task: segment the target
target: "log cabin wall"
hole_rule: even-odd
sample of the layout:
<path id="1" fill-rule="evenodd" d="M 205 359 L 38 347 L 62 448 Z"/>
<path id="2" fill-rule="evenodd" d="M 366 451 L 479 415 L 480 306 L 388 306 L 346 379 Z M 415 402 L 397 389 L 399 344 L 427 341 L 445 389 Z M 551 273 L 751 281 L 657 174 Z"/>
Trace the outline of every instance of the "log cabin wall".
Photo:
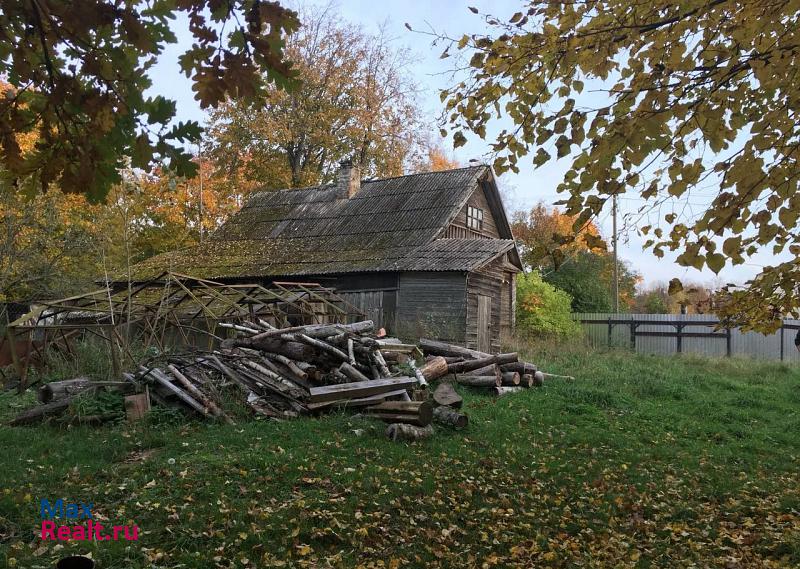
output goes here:
<path id="1" fill-rule="evenodd" d="M 466 280 L 464 272 L 405 272 L 400 274 L 397 302 L 397 334 L 401 337 L 415 340 L 421 337 L 431 337 L 458 344 L 463 344 L 465 337 L 466 299 Z"/>

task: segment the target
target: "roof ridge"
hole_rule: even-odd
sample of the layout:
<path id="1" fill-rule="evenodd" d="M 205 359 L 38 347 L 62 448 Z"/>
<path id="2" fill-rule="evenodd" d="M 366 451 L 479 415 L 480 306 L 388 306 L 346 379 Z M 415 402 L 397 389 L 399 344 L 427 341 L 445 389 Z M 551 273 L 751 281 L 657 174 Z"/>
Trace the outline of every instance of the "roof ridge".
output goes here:
<path id="1" fill-rule="evenodd" d="M 452 169 L 423 172 L 418 172 L 381 178 L 377 178 L 362 180 L 368 183 L 390 180 L 400 178 L 406 178 L 425 175 L 448 173 L 463 170 L 482 168 L 487 168 L 489 167 L 485 164 L 474 166 L 466 166 Z"/>
<path id="2" fill-rule="evenodd" d="M 485 164 L 481 164 L 476 166 L 468 166 L 450 169 L 425 172 L 418 172 L 380 178 L 361 179 L 360 183 L 371 183 L 403 178 L 407 178 L 424 175 L 449 173 L 464 170 L 483 168 L 488 168 L 489 166 Z M 268 190 L 266 189 L 254 191 L 247 196 L 248 200 L 256 195 L 270 193 L 306 191 L 316 191 L 335 188 L 337 183 L 329 183 L 314 186 L 310 186 L 299 188 L 284 188 Z"/>

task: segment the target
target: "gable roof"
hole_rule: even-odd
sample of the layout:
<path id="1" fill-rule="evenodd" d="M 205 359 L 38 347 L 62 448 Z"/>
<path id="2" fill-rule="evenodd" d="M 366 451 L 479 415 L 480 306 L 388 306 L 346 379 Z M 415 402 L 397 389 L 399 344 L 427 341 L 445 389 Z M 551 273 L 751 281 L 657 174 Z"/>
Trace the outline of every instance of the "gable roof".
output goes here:
<path id="1" fill-rule="evenodd" d="M 359 191 L 349 199 L 336 199 L 337 186 L 331 185 L 294 190 L 264 191 L 253 194 L 241 209 L 216 231 L 206 243 L 187 249 L 156 256 L 134 266 L 132 278 L 142 280 L 164 270 L 173 270 L 206 278 L 234 278 L 412 270 L 470 271 L 510 251 L 515 259 L 517 254 L 505 212 L 490 169 L 485 165 L 453 170 L 363 181 Z M 502 239 L 436 239 L 460 211 L 478 185 L 483 186 Z"/>

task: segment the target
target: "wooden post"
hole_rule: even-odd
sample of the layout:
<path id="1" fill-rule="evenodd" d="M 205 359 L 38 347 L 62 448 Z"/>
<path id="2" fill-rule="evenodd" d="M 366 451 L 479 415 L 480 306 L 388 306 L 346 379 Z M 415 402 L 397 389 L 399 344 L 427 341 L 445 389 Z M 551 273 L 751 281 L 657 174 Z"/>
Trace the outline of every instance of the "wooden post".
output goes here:
<path id="1" fill-rule="evenodd" d="M 612 343 L 612 327 L 613 329 L 612 320 L 610 316 L 609 315 L 608 322 L 608 329 L 607 333 L 608 339 L 608 347 L 611 347 Z"/>
<path id="2" fill-rule="evenodd" d="M 783 320 L 781 325 L 780 332 L 780 362 L 784 361 L 784 325 Z"/>
<path id="3" fill-rule="evenodd" d="M 678 354 L 682 353 L 682 333 L 684 325 L 682 324 L 675 324 L 677 333 L 676 338 L 677 338 L 676 345 L 676 350 Z"/>
<path id="4" fill-rule="evenodd" d="M 12 363 L 20 379 L 19 387 L 18 389 L 20 394 L 24 391 L 23 380 L 23 372 L 16 352 L 14 338 L 11 331 L 10 327 L 6 329 L 6 335 L 9 346 L 9 351 Z"/>
<path id="5" fill-rule="evenodd" d="M 630 326 L 630 342 L 631 348 L 634 353 L 636 352 L 636 330 L 639 325 L 633 322 L 635 321 L 631 321 Z"/>

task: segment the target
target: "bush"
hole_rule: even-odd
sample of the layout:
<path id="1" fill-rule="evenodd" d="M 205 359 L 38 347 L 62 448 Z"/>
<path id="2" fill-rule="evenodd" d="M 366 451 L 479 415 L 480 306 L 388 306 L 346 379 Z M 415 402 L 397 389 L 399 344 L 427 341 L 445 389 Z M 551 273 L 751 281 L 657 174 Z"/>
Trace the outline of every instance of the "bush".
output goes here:
<path id="1" fill-rule="evenodd" d="M 516 317 L 517 327 L 520 332 L 541 335 L 571 337 L 579 335 L 581 331 L 580 324 L 573 320 L 571 313 L 572 298 L 565 292 L 542 280 L 541 276 L 538 272 L 534 271 L 529 273 L 519 275 L 517 281 L 517 306 Z"/>

